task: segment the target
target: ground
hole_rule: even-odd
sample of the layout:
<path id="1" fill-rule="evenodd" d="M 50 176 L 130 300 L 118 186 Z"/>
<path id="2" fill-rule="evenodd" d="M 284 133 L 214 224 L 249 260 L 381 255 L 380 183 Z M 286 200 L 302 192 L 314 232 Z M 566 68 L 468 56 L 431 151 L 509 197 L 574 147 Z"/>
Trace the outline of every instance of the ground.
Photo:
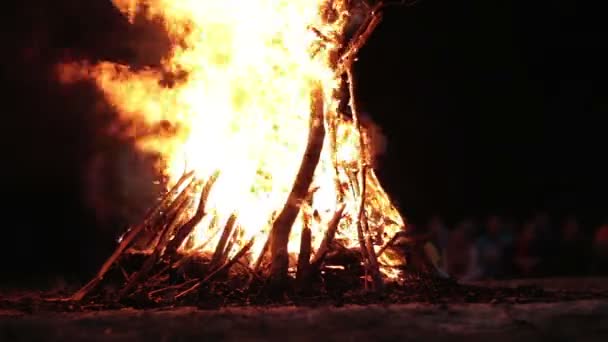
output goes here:
<path id="1" fill-rule="evenodd" d="M 44 340 L 49 341 L 84 340 L 88 341 L 215 340 L 328 340 L 388 340 L 407 339 L 458 340 L 479 341 L 484 340 L 501 341 L 524 340 L 608 341 L 608 300 L 604 295 L 597 298 L 539 303 L 521 303 L 500 301 L 495 303 L 453 304 L 443 302 L 439 304 L 423 303 L 302 307 L 292 306 L 270 307 L 238 307 L 209 310 L 202 310 L 190 307 L 145 310 L 127 309 L 80 312 L 54 312 L 50 311 L 30 312 L 7 308 L 0 310 L 0 341 Z M 608 279 L 574 279 L 526 281 L 504 283 L 485 283 L 494 286 L 539 284 L 547 289 L 601 291 L 608 289 Z"/>

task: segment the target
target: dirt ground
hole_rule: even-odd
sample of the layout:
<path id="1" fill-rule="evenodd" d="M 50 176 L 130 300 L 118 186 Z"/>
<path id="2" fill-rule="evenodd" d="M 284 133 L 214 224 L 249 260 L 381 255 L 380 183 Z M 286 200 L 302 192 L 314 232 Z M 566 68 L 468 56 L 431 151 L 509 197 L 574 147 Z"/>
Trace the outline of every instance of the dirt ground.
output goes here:
<path id="1" fill-rule="evenodd" d="M 204 310 L 188 307 L 169 309 L 140 310 L 128 309 L 67 313 L 47 312 L 31 313 L 9 309 L 0 310 L 0 341 L 151 341 L 228 340 L 251 341 L 285 340 L 294 341 L 321 340 L 325 341 L 394 340 L 416 339 L 448 341 L 488 341 L 538 340 L 547 341 L 608 341 L 608 298 L 545 303 L 447 304 L 412 303 L 408 304 L 325 306 L 315 308 L 294 306 L 230 308 L 215 310 Z M 608 289 L 608 279 L 564 279 L 491 283 L 502 286 L 509 285 L 538 284 L 546 288 L 600 290 Z"/>

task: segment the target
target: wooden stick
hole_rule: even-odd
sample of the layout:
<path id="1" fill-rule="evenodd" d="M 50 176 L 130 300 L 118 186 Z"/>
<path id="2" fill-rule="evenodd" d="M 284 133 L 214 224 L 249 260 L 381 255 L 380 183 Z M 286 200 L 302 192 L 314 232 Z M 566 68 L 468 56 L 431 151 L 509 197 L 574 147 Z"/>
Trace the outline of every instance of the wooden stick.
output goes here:
<path id="1" fill-rule="evenodd" d="M 311 263 L 311 272 L 317 272 L 323 262 L 332 243 L 336 233 L 343 213 L 345 209 L 345 204 L 341 204 L 336 211 L 328 223 L 328 226 L 323 239 L 316 253 L 315 254 Z"/>
<path id="2" fill-rule="evenodd" d="M 264 257 L 268 250 L 270 245 L 270 239 L 271 235 L 269 234 L 263 247 L 254 265 L 253 271 L 256 273 L 260 271 L 259 270 L 263 261 Z"/>
<path id="3" fill-rule="evenodd" d="M 378 251 L 377 256 L 378 258 L 385 252 L 387 248 L 392 246 L 396 243 L 398 239 L 405 242 L 405 244 L 411 245 L 412 244 L 420 244 L 428 242 L 432 239 L 432 234 L 430 233 L 419 234 L 413 235 L 403 231 L 395 233 L 393 237 Z"/>
<path id="4" fill-rule="evenodd" d="M 379 269 L 379 267 L 373 246 L 365 212 L 366 187 L 367 163 L 367 148 L 365 141 L 364 132 L 360 122 L 358 110 L 355 99 L 355 82 L 351 63 L 346 70 L 349 83 L 350 101 L 350 105 L 353 117 L 353 121 L 357 128 L 359 133 L 359 141 L 360 155 L 358 160 L 359 166 L 359 177 L 360 201 L 357 220 L 357 227 L 362 255 L 368 259 L 367 264 L 373 280 L 376 291 L 382 291 L 383 285 L 383 281 Z M 365 254 L 362 250 L 366 250 Z"/>
<path id="5" fill-rule="evenodd" d="M 382 19 L 382 14 L 379 10 L 380 7 L 376 6 L 370 12 L 364 24 L 363 23 L 345 51 L 340 58 L 338 63 L 337 74 L 342 75 L 350 68 L 358 52 L 369 39 L 371 35 L 380 23 Z"/>
<path id="6" fill-rule="evenodd" d="M 148 226 L 149 222 L 156 218 L 159 212 L 179 189 L 184 182 L 193 176 L 194 172 L 190 172 L 183 175 L 170 191 L 166 193 L 158 204 L 148 211 L 143 222 L 139 225 L 132 227 L 123 237 L 113 254 L 107 259 L 98 272 L 95 277 L 86 284 L 70 297 L 70 300 L 77 301 L 81 300 L 100 283 L 107 272 L 110 268 L 134 240 L 137 235 L 146 227 Z"/>
<path id="7" fill-rule="evenodd" d="M 188 206 L 184 204 L 189 201 L 192 195 L 192 191 L 197 182 L 193 179 L 182 191 L 162 214 L 160 218 L 157 222 L 157 226 L 160 228 L 168 228 L 168 226 L 164 220 L 168 220 L 173 223 L 176 218 Z M 163 249 L 166 245 L 168 238 L 170 237 L 171 231 L 167 232 L 167 229 L 158 229 L 157 235 L 150 246 L 152 251 L 153 252 L 160 248 Z"/>
<path id="8" fill-rule="evenodd" d="M 152 254 L 147 257 L 139 271 L 133 274 L 127 283 L 119 292 L 119 296 L 123 297 L 130 293 L 132 289 L 138 285 L 152 270 L 161 258 L 163 251 L 171 231 L 177 226 L 180 214 L 182 213 L 183 209 L 187 207 L 189 201 L 185 200 L 172 214 L 172 216 L 164 229 L 162 235 L 161 240 Z"/>
<path id="9" fill-rule="evenodd" d="M 222 258 L 224 254 L 226 245 L 229 238 L 233 231 L 234 226 L 236 221 L 236 215 L 232 213 L 224 227 L 223 232 L 219 240 L 211 260 L 210 263 L 210 269 L 214 269 L 217 265 L 221 264 Z"/>
<path id="10" fill-rule="evenodd" d="M 287 284 L 288 258 L 288 253 L 287 246 L 291 229 L 300 209 L 301 204 L 307 195 L 313 179 L 314 173 L 319 161 L 325 135 L 323 91 L 320 83 L 316 83 L 312 89 L 310 128 L 306 149 L 292 189 L 284 206 L 274 223 L 270 233 L 271 237 L 270 241 L 271 263 L 270 277 L 271 287 L 276 288 L 280 293 L 284 290 Z"/>
<path id="11" fill-rule="evenodd" d="M 337 199 L 338 203 L 342 203 L 344 195 L 344 191 L 341 187 L 339 166 L 337 152 L 338 145 L 337 140 L 337 133 L 338 121 L 339 119 L 337 113 L 333 113 L 333 114 L 327 117 L 328 127 L 329 127 L 330 149 L 332 164 L 334 171 L 334 185 L 336 189 Z"/>
<path id="12" fill-rule="evenodd" d="M 234 245 L 238 242 L 239 238 L 239 234 L 241 233 L 242 229 L 241 225 L 236 225 L 234 229 L 232 231 L 231 237 L 230 237 L 222 255 L 219 263 L 223 263 L 227 260 L 231 250 L 233 249 Z"/>
<path id="13" fill-rule="evenodd" d="M 255 241 L 255 235 L 232 259 L 211 273 L 203 279 L 195 284 L 191 287 L 175 296 L 175 300 L 190 293 L 198 288 L 203 284 L 211 280 L 220 273 L 225 271 L 229 269 L 242 257 L 250 250 L 253 245 Z"/>
<path id="14" fill-rule="evenodd" d="M 197 210 L 195 214 L 191 219 L 178 229 L 174 237 L 167 246 L 166 253 L 174 260 L 176 251 L 181 245 L 184 240 L 200 222 L 206 214 L 205 206 L 212 187 L 216 181 L 219 175 L 219 171 L 216 171 L 209 179 L 204 186 L 200 196 L 200 198 Z"/>
<path id="15" fill-rule="evenodd" d="M 191 279 L 182 283 L 168 286 L 158 289 L 149 292 L 148 295 L 150 297 L 158 293 L 174 289 L 178 289 L 192 284 L 200 280 L 198 279 Z"/>
<path id="16" fill-rule="evenodd" d="M 381 248 L 378 252 L 377 255 L 378 258 L 380 258 L 387 248 L 393 245 L 393 244 L 399 236 L 399 233 L 395 233 L 392 238 L 383 246 Z"/>
<path id="17" fill-rule="evenodd" d="M 169 215 L 170 217 L 170 212 L 174 211 L 182 202 L 186 195 L 190 194 L 190 190 L 196 179 L 192 178 L 180 183 L 175 188 L 174 195 L 159 211 L 155 218 L 149 222 L 145 231 L 155 230 L 153 236 L 148 239 L 145 243 L 140 243 L 144 250 L 154 250 L 161 236 L 161 232 L 160 228 L 164 227 L 164 222 Z M 188 182 L 180 192 L 179 187 Z"/>

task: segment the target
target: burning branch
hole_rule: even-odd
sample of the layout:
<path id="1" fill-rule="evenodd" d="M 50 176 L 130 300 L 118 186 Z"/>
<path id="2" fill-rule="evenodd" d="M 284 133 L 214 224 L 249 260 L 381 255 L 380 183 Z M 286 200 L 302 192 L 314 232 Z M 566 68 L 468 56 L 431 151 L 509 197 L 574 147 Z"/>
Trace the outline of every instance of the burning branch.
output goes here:
<path id="1" fill-rule="evenodd" d="M 143 229 L 149 227 L 149 224 L 155 220 L 157 216 L 161 214 L 162 209 L 167 205 L 178 192 L 179 188 L 194 175 L 194 172 L 190 172 L 183 175 L 182 177 L 166 195 L 162 199 L 158 204 L 147 213 L 143 222 L 129 230 L 123 238 L 115 251 L 102 266 L 96 276 L 72 296 L 70 299 L 76 301 L 80 301 L 103 280 L 104 275 L 108 272 L 110 268 L 117 260 Z"/>
<path id="2" fill-rule="evenodd" d="M 202 220 L 206 213 L 205 210 L 205 204 L 207 200 L 210 193 L 211 189 L 215 183 L 219 175 L 219 171 L 216 171 L 209 179 L 203 188 L 201 193 L 199 202 L 197 210 L 194 216 L 185 224 L 179 228 L 173 239 L 172 239 L 167 247 L 167 253 L 170 257 L 174 257 L 176 250 L 180 247 L 184 240 L 193 230 L 198 223 Z"/>
<path id="3" fill-rule="evenodd" d="M 313 178 L 314 172 L 319 161 L 325 135 L 323 93 L 321 84 L 315 84 L 311 96 L 311 112 L 308 141 L 297 176 L 292 189 L 282 210 L 274 222 L 272 227 L 270 241 L 271 263 L 270 275 L 271 287 L 276 288 L 281 291 L 285 288 L 287 281 L 288 259 L 288 252 L 287 248 L 290 232 L 293 224 L 300 210 L 301 204 L 308 194 Z"/>

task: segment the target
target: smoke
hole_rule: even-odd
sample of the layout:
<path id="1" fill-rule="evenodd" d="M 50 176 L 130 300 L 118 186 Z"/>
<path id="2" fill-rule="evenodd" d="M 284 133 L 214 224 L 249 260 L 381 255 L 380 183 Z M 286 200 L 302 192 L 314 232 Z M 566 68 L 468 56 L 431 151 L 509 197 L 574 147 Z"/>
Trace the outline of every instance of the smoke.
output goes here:
<path id="1" fill-rule="evenodd" d="M 368 113 L 361 113 L 359 118 L 362 126 L 363 126 L 365 134 L 365 142 L 370 152 L 370 157 L 373 168 L 377 170 L 381 165 L 381 159 L 385 154 L 387 150 L 387 139 L 380 126 L 375 123 L 372 119 Z"/>
<path id="2" fill-rule="evenodd" d="M 143 154 L 130 146 L 124 145 L 105 151 L 101 151 L 91 156 L 86 165 L 84 181 L 84 196 L 87 206 L 94 211 L 98 222 L 105 224 L 120 222 L 127 223 L 137 222 L 148 208 L 153 205 L 157 197 L 163 189 L 163 185 L 157 174 L 155 165 L 158 161 L 152 156 Z"/>

